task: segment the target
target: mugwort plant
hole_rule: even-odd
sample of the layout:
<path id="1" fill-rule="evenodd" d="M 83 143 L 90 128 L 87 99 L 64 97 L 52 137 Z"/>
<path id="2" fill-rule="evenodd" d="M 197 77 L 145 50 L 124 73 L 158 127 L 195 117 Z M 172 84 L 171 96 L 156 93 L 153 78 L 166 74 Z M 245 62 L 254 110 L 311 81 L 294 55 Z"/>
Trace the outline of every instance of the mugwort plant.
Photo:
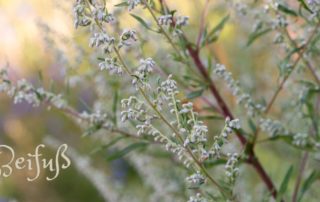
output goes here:
<path id="1" fill-rule="evenodd" d="M 73 6 L 74 26 L 77 32 L 85 31 L 90 51 L 80 53 L 80 58 L 90 58 L 90 67 L 87 74 L 68 75 L 69 82 L 77 80 L 93 83 L 92 88 L 96 95 L 92 112 L 85 111 L 80 112 L 70 104 L 63 94 L 51 92 L 22 79 L 15 82 L 11 80 L 6 68 L 0 72 L 0 90 L 12 98 L 14 103 L 26 102 L 35 107 L 42 105 L 62 111 L 82 124 L 86 138 L 102 138 L 96 134 L 103 130 L 109 146 L 127 147 L 111 157 L 114 159 L 122 157 L 133 164 L 138 173 L 142 173 L 143 180 L 155 192 L 137 201 L 187 201 L 192 202 L 225 201 L 318 201 L 312 195 L 319 196 L 319 192 L 313 185 L 319 180 L 320 118 L 320 78 L 319 74 L 320 32 L 320 1 L 316 0 L 283 1 L 279 0 L 247 1 L 243 0 L 213 1 L 208 0 L 200 1 L 202 6 L 199 19 L 192 15 L 186 16 L 177 8 L 172 8 L 173 2 L 165 0 L 76 0 Z M 245 35 L 246 41 L 234 41 L 237 45 L 241 44 L 241 49 L 234 49 L 235 55 L 240 55 L 248 51 L 251 58 L 243 58 L 237 63 L 225 63 L 217 48 L 213 48 L 223 37 L 227 27 L 238 26 L 239 35 Z M 253 60 L 254 51 L 263 51 L 268 53 L 270 60 L 266 64 L 256 63 L 252 69 L 245 69 L 243 64 L 253 64 L 243 60 Z M 162 168 L 156 155 L 166 150 L 166 163 L 177 170 Z M 109 140 L 114 137 L 126 137 L 125 144 L 120 144 L 119 139 Z M 221 15 L 221 6 L 225 17 L 211 17 Z M 144 158 L 153 164 L 142 163 Z M 180 177 L 169 177 L 171 172 Z M 209 21 L 218 21 L 214 26 Z M 131 153 L 125 157 L 123 151 Z M 130 24 L 126 23 L 129 19 L 134 23 Z M 283 169 L 279 173 L 277 167 Z M 262 66 L 263 70 L 256 70 Z"/>

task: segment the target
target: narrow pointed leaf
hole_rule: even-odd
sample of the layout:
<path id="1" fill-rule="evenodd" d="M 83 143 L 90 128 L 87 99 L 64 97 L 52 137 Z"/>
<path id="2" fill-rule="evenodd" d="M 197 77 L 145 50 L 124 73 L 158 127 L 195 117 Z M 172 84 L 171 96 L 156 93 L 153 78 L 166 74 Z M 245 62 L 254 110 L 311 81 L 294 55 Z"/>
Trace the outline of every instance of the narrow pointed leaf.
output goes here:
<path id="1" fill-rule="evenodd" d="M 252 32 L 254 33 L 250 34 L 249 39 L 247 43 L 247 46 L 249 46 L 256 40 L 260 37 L 266 34 L 272 30 L 271 28 L 266 28 L 268 29 L 265 29 L 261 31 L 257 32 Z"/>
<path id="2" fill-rule="evenodd" d="M 138 143 L 135 143 L 130 145 L 123 149 L 119 151 L 114 152 L 106 157 L 106 160 L 109 161 L 115 160 L 120 158 L 124 156 L 134 150 L 140 149 L 145 147 L 149 144 L 142 142 Z"/>
<path id="3" fill-rule="evenodd" d="M 292 9 L 284 5 L 280 4 L 278 6 L 278 9 L 284 13 L 289 14 L 287 15 L 298 16 L 298 14 Z"/>
<path id="4" fill-rule="evenodd" d="M 288 187 L 289 181 L 293 172 L 293 166 L 290 166 L 286 173 L 286 174 L 280 186 L 278 195 L 277 200 L 277 201 L 281 201 L 282 198 L 286 191 Z"/>

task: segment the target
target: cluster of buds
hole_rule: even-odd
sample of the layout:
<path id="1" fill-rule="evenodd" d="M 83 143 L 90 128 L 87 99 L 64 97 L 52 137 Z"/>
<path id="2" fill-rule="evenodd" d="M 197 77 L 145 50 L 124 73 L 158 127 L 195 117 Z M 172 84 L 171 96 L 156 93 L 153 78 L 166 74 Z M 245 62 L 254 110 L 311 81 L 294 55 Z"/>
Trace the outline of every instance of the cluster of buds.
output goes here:
<path id="1" fill-rule="evenodd" d="M 190 189 L 191 188 L 198 188 L 205 182 L 205 178 L 199 171 L 194 174 L 186 178 L 187 183 Z"/>
<path id="2" fill-rule="evenodd" d="M 224 80 L 234 96 L 237 98 L 237 102 L 240 104 L 244 104 L 244 106 L 247 110 L 248 115 L 253 116 L 254 116 L 265 110 L 264 106 L 260 104 L 256 104 L 253 100 L 249 94 L 243 92 L 239 85 L 239 82 L 234 80 L 232 76 L 232 73 L 227 71 L 224 65 L 220 64 L 217 64 L 215 69 L 214 70 L 214 71 L 216 75 Z"/>

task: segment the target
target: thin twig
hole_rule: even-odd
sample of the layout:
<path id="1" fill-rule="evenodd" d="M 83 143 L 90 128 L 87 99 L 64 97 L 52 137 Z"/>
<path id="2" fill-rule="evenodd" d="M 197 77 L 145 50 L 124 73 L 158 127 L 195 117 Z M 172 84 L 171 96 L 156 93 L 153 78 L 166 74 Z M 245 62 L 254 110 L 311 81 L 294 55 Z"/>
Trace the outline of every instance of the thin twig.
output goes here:
<path id="1" fill-rule="evenodd" d="M 302 50 L 299 51 L 298 57 L 294 63 L 292 67 L 291 72 L 286 75 L 281 82 L 279 86 L 275 92 L 266 108 L 265 113 L 268 113 L 283 87 L 286 82 L 295 68 L 299 62 L 303 57 L 303 55 L 307 49 L 307 48 L 312 41 L 313 37 L 316 35 L 317 31 L 318 30 L 320 26 L 320 22 L 319 22 L 316 27 L 311 34 L 308 40 L 305 44 Z"/>
<path id="2" fill-rule="evenodd" d="M 305 169 L 307 162 L 309 153 L 307 152 L 305 152 L 302 158 L 300 165 L 299 173 L 297 179 L 294 190 L 292 198 L 292 202 L 297 202 L 297 198 L 299 190 L 299 189 L 303 175 L 303 173 Z"/>
<path id="3" fill-rule="evenodd" d="M 305 44 L 302 49 L 298 51 L 298 56 L 293 65 L 290 73 L 287 74 L 282 80 L 279 86 L 275 92 L 267 105 L 265 112 L 264 110 L 264 115 L 267 115 L 270 111 L 276 99 L 283 88 L 286 82 L 287 81 L 298 64 L 300 60 L 304 60 L 307 65 L 312 73 L 312 74 L 319 85 L 320 85 L 320 80 L 317 75 L 313 68 L 307 60 L 305 60 L 303 56 L 308 47 L 320 26 L 320 22 L 319 22 L 316 27 L 313 31 Z M 260 128 L 258 127 L 255 132 L 253 136 L 253 139 L 252 144 L 255 145 L 256 141 L 257 141 L 260 130 Z M 287 29 L 285 29 L 285 32 L 288 38 L 296 50 L 298 48 L 297 44 L 293 41 L 289 34 Z"/>
<path id="4" fill-rule="evenodd" d="M 191 43 L 187 43 L 187 50 L 189 53 L 195 65 L 203 77 L 208 83 L 208 84 L 210 91 L 215 98 L 225 118 L 228 117 L 232 119 L 233 119 L 233 116 L 231 112 L 215 86 L 200 58 L 198 49 L 194 49 L 190 44 Z M 275 199 L 277 196 L 277 191 L 271 179 L 266 172 L 259 161 L 256 157 L 252 147 L 249 147 L 248 151 L 249 157 L 247 163 L 251 164 L 255 169 L 261 178 L 262 180 L 266 185 L 269 191 Z M 236 135 L 243 146 L 247 146 L 248 141 L 247 140 L 239 131 L 236 131 Z M 152 9 L 149 9 L 149 13 L 153 13 Z M 188 40 L 183 36 L 186 42 L 188 42 Z"/>
<path id="5" fill-rule="evenodd" d="M 203 76 L 207 81 L 209 84 L 209 88 L 216 100 L 223 113 L 224 117 L 229 117 L 230 119 L 234 119 L 234 118 L 231 112 L 223 99 L 220 95 L 212 80 L 209 75 L 199 57 L 199 52 L 196 50 L 192 49 L 192 46 L 187 46 L 188 50 L 190 54 L 193 59 L 196 66 Z M 275 187 L 271 179 L 266 172 L 257 158 L 253 150 L 253 147 L 247 147 L 249 148 L 248 153 L 249 157 L 247 163 L 251 164 L 259 175 L 264 183 L 265 183 L 269 191 L 275 199 L 277 196 L 277 192 Z M 239 140 L 243 146 L 246 146 L 248 142 L 246 138 L 238 131 L 236 131 L 236 134 Z"/>
<path id="6" fill-rule="evenodd" d="M 202 37 L 205 27 L 205 18 L 208 12 L 209 4 L 210 0 L 206 0 L 202 13 L 200 21 L 200 26 L 196 46 L 197 46 L 197 49 L 199 49 Z"/>
<path id="7" fill-rule="evenodd" d="M 316 72 L 315 68 L 314 68 L 308 60 L 304 57 L 304 53 L 298 51 L 298 55 L 299 54 L 301 59 L 305 64 L 310 71 L 311 73 L 318 85 L 320 85 L 320 79 Z M 290 42 L 294 48 L 294 49 L 298 49 L 298 45 L 297 44 L 292 38 L 289 33 L 288 29 L 284 29 L 286 30 L 284 32 Z M 315 29 L 309 38 L 309 41 L 306 45 L 311 42 L 314 36 L 317 32 L 318 28 L 319 30 L 320 23 L 318 23 Z M 308 47 L 304 47 L 306 51 L 307 48 Z"/>
<path id="8" fill-rule="evenodd" d="M 138 88 L 138 89 L 140 93 L 144 98 L 148 104 L 159 117 L 175 134 L 178 138 L 182 145 L 184 143 L 182 136 L 178 130 L 172 126 L 169 122 L 162 114 L 154 105 L 148 97 L 147 95 L 141 87 Z M 225 194 L 225 192 L 223 188 L 215 181 L 202 164 L 195 156 L 192 151 L 188 146 L 183 147 L 186 149 L 188 153 L 194 161 L 199 168 L 206 176 L 219 190 L 222 194 Z M 118 50 L 115 47 L 115 52 L 121 64 L 124 68 L 128 75 L 130 76 L 132 75 L 128 67 L 124 61 Z"/>

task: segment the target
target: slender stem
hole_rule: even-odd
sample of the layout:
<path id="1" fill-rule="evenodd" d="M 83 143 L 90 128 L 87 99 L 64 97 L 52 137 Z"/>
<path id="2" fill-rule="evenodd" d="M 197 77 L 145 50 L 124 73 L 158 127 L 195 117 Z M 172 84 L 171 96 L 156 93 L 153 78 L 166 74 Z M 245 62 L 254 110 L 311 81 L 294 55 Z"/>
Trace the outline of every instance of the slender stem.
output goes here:
<path id="1" fill-rule="evenodd" d="M 273 95 L 266 108 L 266 109 L 265 113 L 267 114 L 270 110 L 275 101 L 283 87 L 286 82 L 295 68 L 299 62 L 303 57 L 303 55 L 307 49 L 307 48 L 312 41 L 313 38 L 316 34 L 320 26 L 320 22 L 319 22 L 316 27 L 311 34 L 308 40 L 305 44 L 303 48 L 303 49 L 298 52 L 298 57 L 295 61 L 292 67 L 292 68 L 291 72 L 286 75 L 282 80 L 279 86 Z M 316 79 L 317 83 L 318 82 L 318 78 L 317 78 L 316 74 L 313 74 Z M 288 33 L 287 30 L 286 33 Z"/>
<path id="2" fill-rule="evenodd" d="M 219 107 L 221 110 L 224 117 L 229 117 L 230 119 L 234 119 L 234 118 L 231 112 L 225 102 L 222 98 L 214 84 L 208 73 L 199 56 L 199 50 L 197 49 L 193 49 L 189 42 L 186 49 L 189 53 L 195 65 L 203 77 L 208 83 L 209 87 L 211 93 L 215 98 Z M 275 187 L 271 179 L 266 172 L 256 157 L 254 152 L 253 147 L 249 153 L 249 160 L 246 162 L 251 164 L 255 169 L 263 181 L 274 198 L 278 197 L 277 196 L 277 192 Z M 246 146 L 248 142 L 246 138 L 238 131 L 236 131 L 236 135 L 243 146 Z M 149 10 L 154 19 L 157 20 L 157 19 L 150 8 Z M 186 38 L 187 37 L 183 37 L 186 41 L 187 42 L 188 42 Z M 161 25 L 158 24 L 158 25 L 161 30 Z"/>
<path id="3" fill-rule="evenodd" d="M 54 107 L 56 106 L 49 102 L 44 103 L 48 106 L 53 107 L 56 109 L 61 111 L 68 115 L 69 115 L 74 118 L 86 121 L 88 121 L 88 120 L 83 118 L 80 113 L 75 110 L 72 108 L 68 106 L 69 107 L 60 108 Z M 113 132 L 121 134 L 128 137 L 136 138 L 140 138 L 138 136 L 128 132 L 120 129 L 118 128 L 113 127 L 110 129 L 109 127 L 103 126 L 101 127 L 107 130 L 111 130 L 111 132 Z"/>
<path id="4" fill-rule="evenodd" d="M 143 96 L 148 103 L 164 122 L 167 126 L 172 129 L 182 143 L 183 145 L 183 139 L 181 135 L 179 133 L 163 116 L 159 111 L 153 104 L 147 96 L 141 87 L 139 87 L 139 91 Z M 225 191 L 224 190 L 210 175 L 207 171 L 205 167 L 200 163 L 194 155 L 189 147 L 186 147 L 187 151 L 192 158 L 202 171 L 214 185 L 218 188 L 221 193 L 225 195 Z M 122 58 L 117 48 L 115 47 L 114 46 L 114 50 L 124 69 L 126 73 L 130 76 L 132 76 L 131 72 Z M 158 22 L 156 18 L 156 17 L 147 3 L 145 2 L 147 7 L 152 14 L 153 18 L 157 21 L 158 26 L 160 26 L 163 32 L 172 45 L 178 52 L 178 50 L 175 45 L 159 23 Z M 100 30 L 103 31 L 103 30 L 100 24 L 96 21 L 96 23 Z M 91 11 L 90 4 L 89 6 L 89 7 Z"/>
<path id="5" fill-rule="evenodd" d="M 148 104 L 155 112 L 159 117 L 175 134 L 178 138 L 182 145 L 183 145 L 184 140 L 183 140 L 182 136 L 176 128 L 172 126 L 169 122 L 156 107 L 151 101 L 148 97 L 147 95 L 141 87 L 138 87 L 138 89 L 140 93 L 144 98 Z M 206 169 L 201 163 L 195 156 L 192 151 L 187 145 L 186 147 L 184 147 L 187 151 L 188 153 L 194 161 L 199 168 L 206 176 L 219 190 L 222 194 L 225 194 L 225 192 L 223 188 L 213 179 Z M 118 50 L 115 48 L 114 50 L 126 72 L 131 76 L 130 70 L 124 61 Z"/>
<path id="6" fill-rule="evenodd" d="M 224 117 L 229 117 L 230 119 L 234 119 L 234 118 L 231 112 L 225 102 L 222 98 L 214 84 L 200 59 L 198 50 L 194 50 L 191 46 L 188 46 L 187 48 L 196 66 L 200 72 L 207 81 L 209 84 L 209 88 L 211 92 L 216 99 L 218 105 L 223 113 Z M 266 185 L 269 191 L 275 199 L 277 196 L 277 192 L 275 187 L 271 179 L 266 172 L 257 158 L 253 150 L 253 148 L 252 147 L 249 151 L 249 157 L 247 162 L 253 166 L 261 178 L 262 180 Z M 239 140 L 243 146 L 247 145 L 248 142 L 246 138 L 238 131 L 236 131 L 236 134 Z"/>
<path id="7" fill-rule="evenodd" d="M 176 101 L 173 93 L 171 97 L 171 98 L 173 102 L 175 113 L 178 124 L 178 126 L 179 128 L 181 124 L 180 121 L 179 113 Z"/>
<path id="8" fill-rule="evenodd" d="M 308 60 L 306 60 L 303 56 L 308 47 L 318 30 L 320 26 L 320 22 L 319 22 L 316 27 L 313 31 L 308 39 L 308 40 L 303 47 L 302 50 L 298 51 L 298 56 L 293 65 L 290 73 L 289 73 L 284 77 L 279 86 L 274 93 L 272 97 L 267 105 L 265 112 L 264 110 L 264 115 L 267 115 L 270 111 L 276 99 L 283 88 L 286 82 L 287 81 L 291 74 L 298 64 L 300 60 L 303 60 L 311 72 L 315 79 L 319 86 L 320 84 L 320 79 L 317 75 L 314 69 L 311 65 Z M 285 33 L 290 42 L 294 47 L 296 50 L 298 47 L 297 45 L 294 41 L 290 36 L 290 35 L 287 29 L 285 29 Z M 253 140 L 252 142 L 254 146 L 256 142 L 257 141 L 260 130 L 258 127 L 253 136 Z"/>
<path id="9" fill-rule="evenodd" d="M 169 42 L 175 50 L 180 56 L 181 57 L 182 57 L 178 48 L 172 40 L 168 34 L 161 25 L 158 20 L 151 8 L 149 4 L 148 4 L 146 0 L 144 0 L 144 3 L 146 7 L 150 13 L 152 17 L 157 24 L 161 31 L 164 35 L 165 37 Z"/>
<path id="10" fill-rule="evenodd" d="M 225 117 L 229 117 L 231 120 L 235 118 L 234 117 L 223 99 L 219 93 L 213 82 L 210 77 L 205 67 L 200 59 L 198 51 L 193 49 L 191 46 L 187 46 L 188 52 L 189 50 L 190 55 L 194 62 L 196 66 L 206 81 L 208 82 L 209 88 L 210 91 L 215 98 L 217 102 L 217 103 L 220 108 L 222 112 Z M 239 133 L 236 133 L 237 136 L 241 143 L 244 145 L 247 143 L 246 138 Z"/>
<path id="11" fill-rule="evenodd" d="M 90 0 L 86 0 L 84 1 L 87 6 L 89 9 L 92 14 L 91 2 L 88 1 Z M 95 24 L 100 28 L 98 29 L 103 30 L 102 26 L 101 25 L 96 18 L 94 18 Z"/>
<path id="12" fill-rule="evenodd" d="M 297 202 L 297 200 L 299 189 L 303 175 L 303 173 L 305 169 L 307 162 L 309 153 L 307 152 L 305 152 L 302 158 L 300 165 L 299 173 L 298 176 L 295 186 L 292 198 L 292 202 Z"/>
<path id="13" fill-rule="evenodd" d="M 298 53 L 300 56 L 300 57 L 310 71 L 311 73 L 318 85 L 320 85 L 320 79 L 316 72 L 315 68 L 311 65 L 311 63 L 302 55 L 305 53 L 301 53 L 299 50 Z M 298 47 L 297 43 L 293 40 L 288 31 L 288 29 L 285 29 L 284 32 L 287 37 L 289 41 L 296 50 Z M 306 44 L 312 43 L 311 42 L 314 36 L 317 32 L 318 28 L 319 30 L 320 23 L 318 23 L 315 29 L 310 36 L 308 41 Z M 307 48 L 308 47 L 304 47 L 306 51 Z"/>
<path id="14" fill-rule="evenodd" d="M 204 31 L 205 25 L 204 27 L 205 23 L 205 17 L 206 17 L 209 6 L 209 4 L 210 0 L 206 0 L 202 13 L 200 21 L 200 26 L 196 46 L 197 46 L 197 49 L 199 49 L 201 41 L 202 36 Z"/>

